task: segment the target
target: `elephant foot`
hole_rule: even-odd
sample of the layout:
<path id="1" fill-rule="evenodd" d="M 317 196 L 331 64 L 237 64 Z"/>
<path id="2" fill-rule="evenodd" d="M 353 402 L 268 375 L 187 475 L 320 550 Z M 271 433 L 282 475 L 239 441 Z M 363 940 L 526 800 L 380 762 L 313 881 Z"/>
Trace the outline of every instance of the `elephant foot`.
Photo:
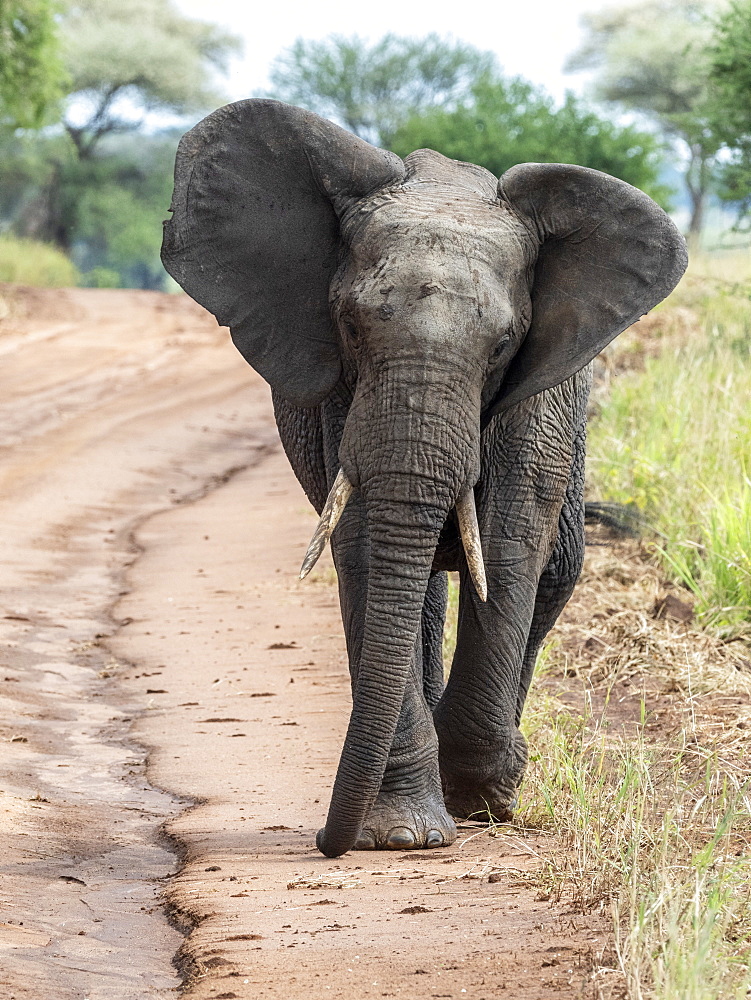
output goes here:
<path id="1" fill-rule="evenodd" d="M 440 749 L 440 768 L 445 804 L 452 816 L 491 822 L 507 822 L 512 820 L 517 798 L 517 792 L 527 766 L 527 747 L 523 736 L 517 730 L 512 737 L 495 748 L 487 744 L 470 748 L 453 746 Z"/>
<path id="2" fill-rule="evenodd" d="M 457 835 L 456 827 L 444 804 L 439 790 L 423 797 L 381 791 L 362 828 L 354 849 L 359 850 L 377 850 L 381 849 L 404 850 L 443 847 L 453 843 Z"/>

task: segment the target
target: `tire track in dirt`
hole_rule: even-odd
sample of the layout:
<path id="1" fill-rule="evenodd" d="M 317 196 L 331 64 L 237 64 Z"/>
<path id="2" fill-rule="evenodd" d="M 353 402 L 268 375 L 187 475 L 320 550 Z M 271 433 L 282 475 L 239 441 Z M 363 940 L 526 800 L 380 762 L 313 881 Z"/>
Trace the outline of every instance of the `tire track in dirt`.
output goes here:
<path id="1" fill-rule="evenodd" d="M 125 699 L 110 681 L 119 666 L 101 643 L 117 626 L 109 611 L 122 590 L 122 570 L 135 556 L 129 541 L 134 521 L 220 481 L 229 469 L 253 462 L 272 439 L 264 387 L 226 347 L 226 337 L 204 313 L 182 299 L 144 293 L 16 290 L 10 298 L 16 309 L 0 326 L 0 346 L 10 347 L 2 366 L 3 438 L 0 444 L 0 509 L 4 537 L 0 592 L 0 835 L 2 842 L 0 905 L 0 991 L 5 998 L 106 999 L 169 996 L 180 982 L 170 961 L 182 937 L 168 925 L 157 899 L 162 880 L 175 869 L 175 851 L 159 831 L 164 818 L 176 813 L 182 802 L 148 785 L 144 778 L 144 751 L 128 735 L 132 717 L 144 708 L 144 699 Z M 258 439 L 253 443 L 236 425 L 256 427 Z"/>

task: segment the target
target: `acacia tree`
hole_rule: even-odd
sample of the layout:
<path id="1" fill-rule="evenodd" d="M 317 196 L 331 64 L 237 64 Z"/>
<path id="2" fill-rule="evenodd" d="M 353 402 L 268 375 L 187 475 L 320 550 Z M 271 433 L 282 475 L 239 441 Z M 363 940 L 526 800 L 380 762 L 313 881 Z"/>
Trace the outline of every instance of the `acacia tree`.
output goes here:
<path id="1" fill-rule="evenodd" d="M 701 231 L 705 207 L 715 168 L 715 156 L 721 144 L 711 126 L 712 101 L 710 86 L 710 60 L 707 49 L 712 30 L 710 15 L 716 9 L 713 0 L 643 0 L 639 3 L 607 8 L 584 16 L 585 41 L 566 63 L 569 71 L 595 69 L 594 96 L 600 100 L 614 103 L 625 109 L 640 112 L 656 123 L 686 156 L 684 178 L 691 202 L 689 237 L 696 242 Z"/>
<path id="2" fill-rule="evenodd" d="M 751 224 L 751 0 L 735 0 L 717 21 L 709 51 L 711 62 L 711 77 L 715 92 L 712 116 L 712 123 L 717 135 L 731 151 L 731 161 L 722 167 L 722 196 L 739 203 L 739 220 Z"/>
<path id="3" fill-rule="evenodd" d="M 56 6 L 49 0 L 0 0 L 0 123 L 9 128 L 37 128 L 54 116 L 62 96 L 65 73 L 60 55 L 55 19 Z"/>
<path id="4" fill-rule="evenodd" d="M 211 82 L 211 69 L 223 70 L 230 55 L 240 50 L 239 39 L 214 25 L 184 17 L 169 0 L 76 0 L 62 19 L 61 30 L 63 58 L 70 77 L 67 106 L 63 121 L 80 159 L 89 158 L 104 135 L 139 128 L 143 114 L 156 111 L 185 115 L 202 112 L 223 102 Z"/>
<path id="5" fill-rule="evenodd" d="M 298 105 L 335 120 L 360 137 L 380 145 L 387 145 L 394 131 L 405 119 L 430 107 L 452 107 L 469 94 L 472 86 L 482 74 L 495 68 L 495 57 L 464 43 L 445 40 L 434 34 L 418 39 L 388 34 L 373 45 L 356 36 L 350 38 L 334 35 L 324 40 L 298 40 L 274 60 L 270 72 L 271 88 L 266 95 Z"/>
<path id="6" fill-rule="evenodd" d="M 239 48 L 239 40 L 214 25 L 184 17 L 170 0 L 76 0 L 60 18 L 61 55 L 69 78 L 63 118 L 63 135 L 39 135 L 34 144 L 34 175 L 12 208 L 14 229 L 22 235 L 50 241 L 74 255 L 81 266 L 91 266 L 91 247 L 98 248 L 107 268 L 116 268 L 122 276 L 135 273 L 124 264 L 124 252 L 109 253 L 125 232 L 139 234 L 128 245 L 142 255 L 152 245 L 148 275 L 149 283 L 162 280 L 158 260 L 159 227 L 155 226 L 152 236 L 137 221 L 165 211 L 146 204 L 151 196 L 164 198 L 169 184 L 168 157 L 160 152 L 159 169 L 165 172 L 156 188 L 145 166 L 154 143 L 141 140 L 140 146 L 115 142 L 121 133 L 136 133 L 149 113 L 199 114 L 223 102 L 213 84 L 213 71 L 223 69 L 229 56 Z M 103 223 L 109 216 L 109 233 Z M 174 137 L 166 144 L 174 147 Z"/>

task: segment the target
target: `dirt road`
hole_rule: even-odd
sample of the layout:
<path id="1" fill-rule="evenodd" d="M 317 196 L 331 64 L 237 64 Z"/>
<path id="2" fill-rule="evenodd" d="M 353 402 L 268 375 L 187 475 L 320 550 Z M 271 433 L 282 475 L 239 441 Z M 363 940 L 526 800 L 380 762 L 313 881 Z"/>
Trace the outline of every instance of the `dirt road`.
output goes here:
<path id="1" fill-rule="evenodd" d="M 301 585 L 296 574 L 315 519 L 278 446 L 267 389 L 234 351 L 225 332 L 187 299 L 148 293 L 79 290 L 8 293 L 11 311 L 1 322 L 0 470 L 4 556 L 0 587 L 0 698 L 0 831 L 3 841 L 0 899 L 0 996 L 43 1000 L 169 997 L 182 986 L 190 998 L 321 997 L 576 997 L 588 994 L 589 956 L 602 950 L 599 924 L 537 897 L 517 873 L 533 867 L 542 840 L 463 829 L 455 848 L 430 853 L 353 853 L 333 863 L 315 851 L 315 830 L 322 824 L 348 712 L 349 691 L 332 569 L 325 563 Z"/>

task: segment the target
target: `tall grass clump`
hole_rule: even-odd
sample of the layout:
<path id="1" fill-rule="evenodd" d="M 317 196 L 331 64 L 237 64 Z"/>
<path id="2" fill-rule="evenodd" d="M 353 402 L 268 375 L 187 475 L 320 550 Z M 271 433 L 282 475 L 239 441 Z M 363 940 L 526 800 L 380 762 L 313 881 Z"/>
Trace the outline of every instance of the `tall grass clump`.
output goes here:
<path id="1" fill-rule="evenodd" d="M 699 261 L 658 315 L 668 326 L 674 306 L 693 316 L 682 337 L 666 337 L 663 349 L 645 359 L 643 367 L 619 375 L 591 422 L 588 440 L 590 494 L 637 508 L 655 529 L 657 552 L 666 570 L 695 594 L 699 618 L 729 634 L 751 632 L 751 300 L 751 260 L 726 261 L 724 277 L 716 277 L 717 262 Z"/>
<path id="2" fill-rule="evenodd" d="M 593 717 L 590 707 L 577 717 L 538 689 L 528 703 L 524 727 L 533 750 L 516 821 L 527 827 L 547 828 L 557 834 L 561 850 L 542 860 L 541 880 L 552 898 L 568 899 L 582 909 L 610 910 L 613 921 L 612 952 L 601 957 L 595 976 L 599 996 L 625 995 L 631 1000 L 741 1000 L 751 989 L 751 805 L 745 768 L 726 763 L 720 747 L 707 745 L 692 727 L 671 742 L 660 743 L 646 738 L 643 721 L 626 735 L 611 735 L 604 719 Z"/>
<path id="3" fill-rule="evenodd" d="M 76 267 L 62 251 L 45 243 L 27 239 L 22 239 L 7 234 L 0 236 L 0 282 L 14 283 L 42 287 L 70 287 L 78 284 L 80 276 Z"/>

